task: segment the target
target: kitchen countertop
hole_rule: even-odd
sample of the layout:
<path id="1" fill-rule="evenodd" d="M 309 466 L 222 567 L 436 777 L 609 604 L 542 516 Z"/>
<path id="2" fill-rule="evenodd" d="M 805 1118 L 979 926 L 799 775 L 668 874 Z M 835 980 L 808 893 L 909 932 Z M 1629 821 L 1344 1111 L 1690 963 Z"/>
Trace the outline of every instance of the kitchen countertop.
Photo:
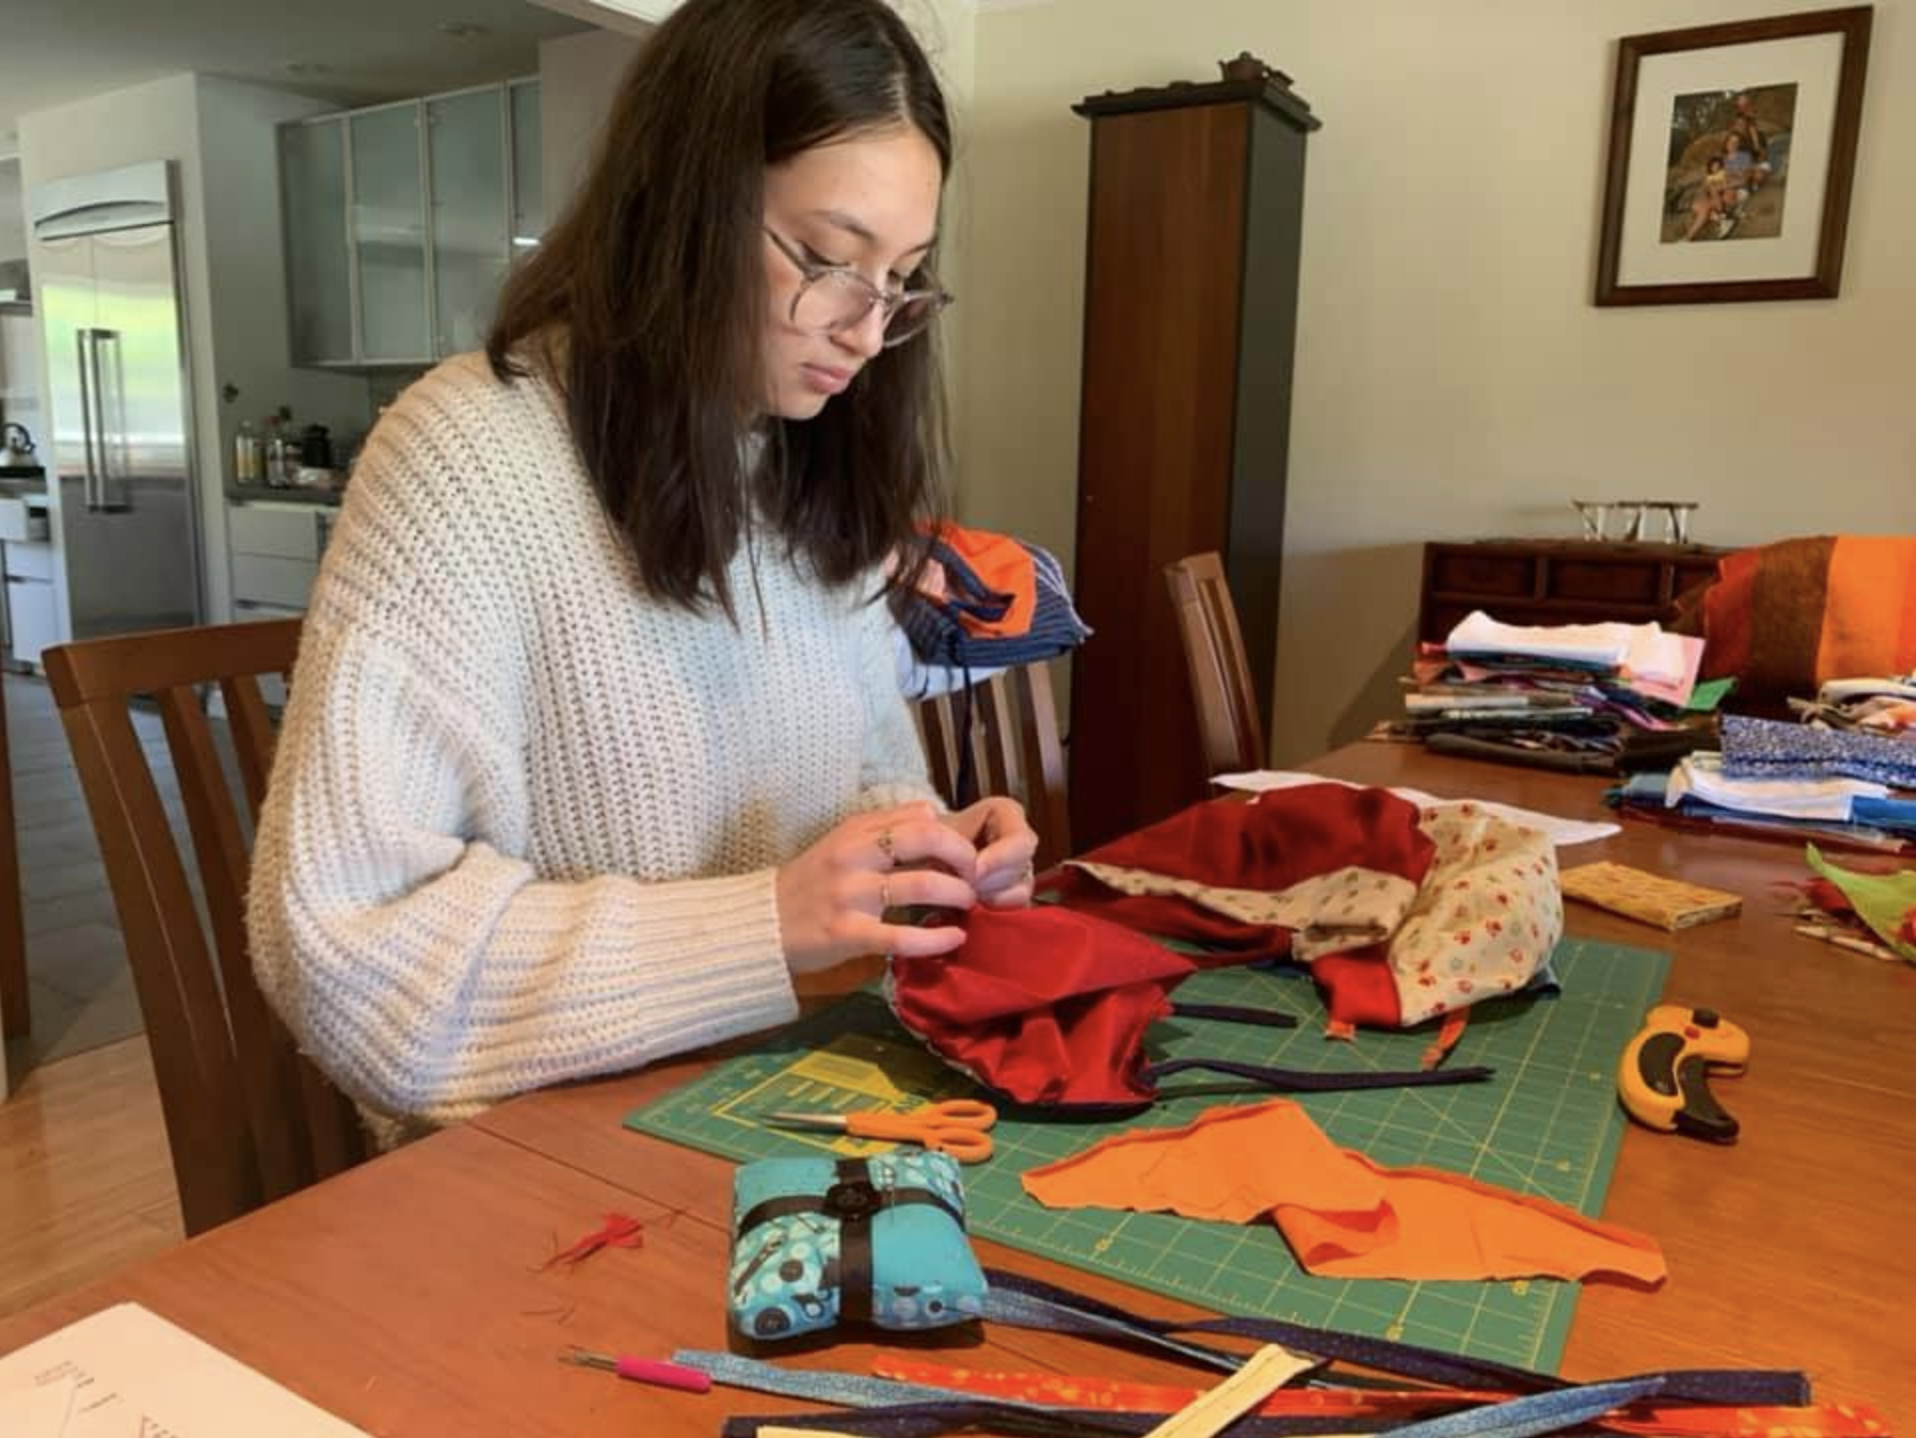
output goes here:
<path id="1" fill-rule="evenodd" d="M 228 484 L 224 491 L 230 503 L 281 503 L 334 508 L 338 507 L 344 496 L 344 488 L 311 486 L 279 487 L 260 485 L 241 486 Z"/>

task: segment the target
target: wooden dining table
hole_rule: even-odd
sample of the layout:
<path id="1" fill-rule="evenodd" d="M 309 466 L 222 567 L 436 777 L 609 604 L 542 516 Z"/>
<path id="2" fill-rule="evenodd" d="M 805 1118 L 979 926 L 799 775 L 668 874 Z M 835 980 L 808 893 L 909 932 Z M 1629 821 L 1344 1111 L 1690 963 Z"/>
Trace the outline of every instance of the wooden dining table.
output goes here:
<path id="1" fill-rule="evenodd" d="M 727 1349 L 724 1300 L 732 1163 L 624 1129 L 623 1116 L 713 1063 L 709 1051 L 631 1074 L 529 1094 L 59 1298 L 0 1320 L 0 1353 L 117 1302 L 136 1300 L 370 1434 L 715 1435 L 726 1415 L 790 1411 L 806 1405 L 728 1388 L 697 1396 L 631 1383 L 559 1361 L 570 1345 L 658 1357 L 680 1348 Z M 1731 1366 L 1804 1369 L 1822 1400 L 1868 1402 L 1910 1434 L 1916 1409 L 1916 970 L 1795 935 L 1789 884 L 1805 878 L 1800 847 L 1628 823 L 1617 836 L 1562 851 L 1565 865 L 1608 858 L 1743 895 L 1740 915 L 1672 935 L 1572 903 L 1571 934 L 1671 952 L 1665 1001 L 1715 1008 L 1752 1037 L 1749 1071 L 1717 1089 L 1742 1126 L 1738 1143 L 1723 1147 L 1632 1127 L 1621 1148 L 1603 1217 L 1655 1236 L 1668 1256 L 1670 1278 L 1655 1291 L 1593 1281 L 1584 1286 L 1561 1369 L 1584 1380 L 1663 1368 Z M 971 1367 L 1098 1373 L 1199 1386 L 1216 1375 L 1061 1335 L 986 1323 L 901 1339 L 858 1329 L 765 1352 L 780 1364 L 868 1372 L 875 1354 L 900 1351 Z M 1570 818 L 1602 818 L 1603 781 L 1434 757 L 1412 746 L 1369 744 L 1340 749 L 1310 767 L 1331 777 L 1511 803 Z M 977 1243 L 982 1260 L 1157 1315 L 1195 1315 L 1187 1305 L 985 1241 Z M 605 1249 L 576 1264 L 547 1265 L 552 1255 L 617 1211 L 643 1222 L 641 1247 Z M 816 1003 L 868 976 L 854 965 L 809 993 Z"/>

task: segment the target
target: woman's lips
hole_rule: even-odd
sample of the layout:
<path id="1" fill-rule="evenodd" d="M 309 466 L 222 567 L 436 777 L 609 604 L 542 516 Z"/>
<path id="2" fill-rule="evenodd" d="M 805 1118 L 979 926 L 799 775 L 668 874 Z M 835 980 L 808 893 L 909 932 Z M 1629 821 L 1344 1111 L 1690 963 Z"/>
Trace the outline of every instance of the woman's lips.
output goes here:
<path id="1" fill-rule="evenodd" d="M 841 393 L 848 387 L 855 375 L 855 371 L 811 363 L 802 365 L 802 371 L 807 386 L 815 392 L 829 396 Z"/>

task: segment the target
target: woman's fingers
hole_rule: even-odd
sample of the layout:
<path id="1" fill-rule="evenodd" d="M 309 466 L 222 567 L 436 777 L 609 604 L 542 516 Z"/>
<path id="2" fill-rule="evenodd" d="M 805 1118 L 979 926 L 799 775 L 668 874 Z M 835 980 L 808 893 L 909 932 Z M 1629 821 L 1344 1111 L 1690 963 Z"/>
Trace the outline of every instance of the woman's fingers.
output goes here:
<path id="1" fill-rule="evenodd" d="M 976 876 L 978 851 L 965 838 L 939 819 L 937 811 L 928 804 L 918 803 L 867 815 L 872 851 L 877 867 L 882 869 L 935 863 L 968 883 Z"/>
<path id="2" fill-rule="evenodd" d="M 961 910 L 970 908 L 980 897 L 972 885 L 952 875 L 933 869 L 894 870 L 883 877 L 880 887 L 881 908 L 890 908 L 917 906 Z"/>
<path id="3" fill-rule="evenodd" d="M 966 930 L 955 925 L 928 927 L 901 925 L 880 925 L 882 952 L 901 957 L 923 957 L 947 954 L 961 946 L 966 938 Z"/>

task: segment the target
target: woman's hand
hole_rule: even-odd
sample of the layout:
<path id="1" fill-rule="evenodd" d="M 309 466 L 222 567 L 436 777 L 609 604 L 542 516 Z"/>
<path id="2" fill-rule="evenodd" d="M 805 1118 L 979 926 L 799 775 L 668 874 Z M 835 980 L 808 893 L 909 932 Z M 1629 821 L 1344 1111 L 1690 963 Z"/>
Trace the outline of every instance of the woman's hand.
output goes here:
<path id="1" fill-rule="evenodd" d="M 1018 801 L 1003 797 L 988 797 L 958 812 L 943 815 L 943 822 L 964 838 L 976 852 L 976 869 L 973 885 L 979 902 L 994 910 L 1026 906 L 1032 901 L 1034 883 L 1033 862 L 1039 840 Z"/>
<path id="2" fill-rule="evenodd" d="M 779 921 L 788 965 L 794 973 L 812 973 L 864 954 L 938 955 L 962 945 L 965 931 L 956 925 L 932 928 L 886 923 L 888 908 L 919 905 L 968 911 L 980 898 L 976 883 L 981 857 L 963 830 L 942 821 L 933 805 L 921 802 L 860 814 L 844 820 L 777 872 L 776 891 Z"/>

